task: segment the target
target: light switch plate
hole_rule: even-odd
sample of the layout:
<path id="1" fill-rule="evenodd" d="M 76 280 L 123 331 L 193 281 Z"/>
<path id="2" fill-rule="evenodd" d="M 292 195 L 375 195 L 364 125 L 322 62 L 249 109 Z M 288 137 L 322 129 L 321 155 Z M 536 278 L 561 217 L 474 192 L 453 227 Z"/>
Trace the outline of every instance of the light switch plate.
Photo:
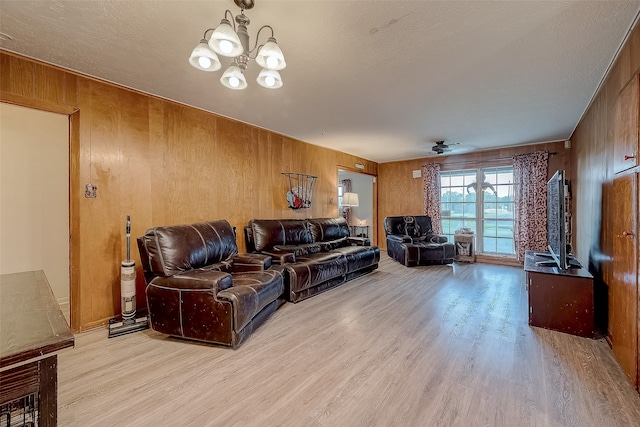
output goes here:
<path id="1" fill-rule="evenodd" d="M 85 198 L 96 198 L 97 196 L 97 186 L 92 184 L 86 184 L 85 187 Z"/>
<path id="2" fill-rule="evenodd" d="M 413 178 L 420 178 L 421 176 L 421 170 L 413 170 Z"/>

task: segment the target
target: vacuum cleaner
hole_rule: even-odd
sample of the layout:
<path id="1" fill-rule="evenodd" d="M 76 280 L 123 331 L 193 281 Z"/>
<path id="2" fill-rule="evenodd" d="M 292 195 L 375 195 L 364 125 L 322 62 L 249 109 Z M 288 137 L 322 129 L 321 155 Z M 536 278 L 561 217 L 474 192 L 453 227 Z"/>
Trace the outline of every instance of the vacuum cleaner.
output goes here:
<path id="1" fill-rule="evenodd" d="M 136 280 L 135 261 L 130 258 L 130 235 L 131 227 L 130 216 L 127 214 L 126 227 L 126 259 L 121 262 L 121 321 L 116 317 L 109 319 L 109 338 L 120 336 L 126 334 L 143 330 L 148 328 L 147 316 L 136 318 Z"/>

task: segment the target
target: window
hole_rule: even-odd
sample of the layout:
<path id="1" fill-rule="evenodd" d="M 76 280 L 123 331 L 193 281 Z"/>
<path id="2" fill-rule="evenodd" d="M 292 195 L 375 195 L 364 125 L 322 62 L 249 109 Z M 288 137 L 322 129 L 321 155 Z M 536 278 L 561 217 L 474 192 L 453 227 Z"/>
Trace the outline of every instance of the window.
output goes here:
<path id="1" fill-rule="evenodd" d="M 514 224 L 514 212 L 513 167 L 500 167 L 441 172 L 441 208 L 443 232 L 452 242 L 455 231 L 463 227 L 471 229 L 477 236 L 477 252 L 488 254 L 515 255 L 515 249 L 513 232 Z"/>

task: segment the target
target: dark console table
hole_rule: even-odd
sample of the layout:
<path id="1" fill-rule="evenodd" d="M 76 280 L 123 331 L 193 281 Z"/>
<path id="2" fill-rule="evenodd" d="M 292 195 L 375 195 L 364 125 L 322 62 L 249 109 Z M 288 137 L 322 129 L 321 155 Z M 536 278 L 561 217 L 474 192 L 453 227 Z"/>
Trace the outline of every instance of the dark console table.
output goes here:
<path id="1" fill-rule="evenodd" d="M 539 256 L 533 251 L 526 251 L 524 267 L 528 292 L 529 310 L 529 325 L 545 328 L 580 336 L 593 338 L 594 331 L 593 277 L 585 268 L 572 268 L 568 270 L 562 270 L 557 267 L 540 266 L 535 263 L 542 261 L 548 261 L 549 258 Z"/>
<path id="2" fill-rule="evenodd" d="M 74 346 L 74 338 L 58 305 L 43 271 L 32 271 L 19 273 L 0 275 L 0 423 L 10 425 L 20 420 L 20 425 L 34 423 L 39 426 L 55 426 L 57 422 L 57 351 Z"/>

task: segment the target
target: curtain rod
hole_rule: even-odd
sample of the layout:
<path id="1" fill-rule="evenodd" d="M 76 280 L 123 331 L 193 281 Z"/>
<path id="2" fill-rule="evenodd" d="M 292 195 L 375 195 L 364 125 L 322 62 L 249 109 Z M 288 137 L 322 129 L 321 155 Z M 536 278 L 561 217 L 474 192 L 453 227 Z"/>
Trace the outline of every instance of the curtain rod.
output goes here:
<path id="1" fill-rule="evenodd" d="M 509 160 L 510 160 L 514 157 L 512 156 L 508 157 L 505 157 L 489 159 L 479 160 L 470 160 L 451 162 L 438 162 L 442 165 L 462 164 L 465 163 L 481 163 L 498 161 Z M 549 156 L 557 155 L 559 153 L 555 152 L 549 152 Z M 437 162 L 432 162 L 435 163 Z"/>

